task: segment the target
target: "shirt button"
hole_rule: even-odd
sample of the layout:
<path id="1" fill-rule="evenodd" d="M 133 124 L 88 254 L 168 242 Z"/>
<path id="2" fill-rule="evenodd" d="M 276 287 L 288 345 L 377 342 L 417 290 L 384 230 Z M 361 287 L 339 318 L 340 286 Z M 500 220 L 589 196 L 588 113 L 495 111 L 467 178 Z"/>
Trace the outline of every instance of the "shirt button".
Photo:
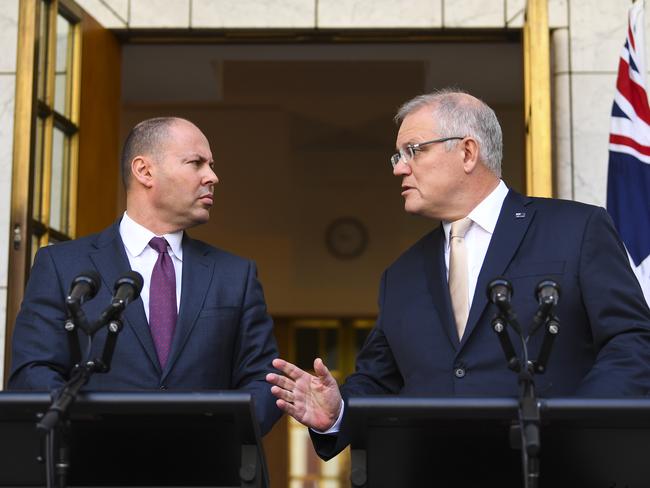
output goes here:
<path id="1" fill-rule="evenodd" d="M 458 378 L 463 378 L 466 374 L 465 368 L 459 367 L 454 370 L 454 375 Z"/>

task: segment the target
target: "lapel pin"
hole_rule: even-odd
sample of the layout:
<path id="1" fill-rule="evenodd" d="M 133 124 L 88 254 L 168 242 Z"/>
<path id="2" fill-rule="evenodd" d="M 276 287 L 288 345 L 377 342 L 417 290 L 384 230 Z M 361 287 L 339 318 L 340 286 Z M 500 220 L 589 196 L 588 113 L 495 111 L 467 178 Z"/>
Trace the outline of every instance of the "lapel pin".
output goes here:
<path id="1" fill-rule="evenodd" d="M 519 219 L 527 217 L 525 212 L 516 212 L 515 215 L 515 217 Z"/>

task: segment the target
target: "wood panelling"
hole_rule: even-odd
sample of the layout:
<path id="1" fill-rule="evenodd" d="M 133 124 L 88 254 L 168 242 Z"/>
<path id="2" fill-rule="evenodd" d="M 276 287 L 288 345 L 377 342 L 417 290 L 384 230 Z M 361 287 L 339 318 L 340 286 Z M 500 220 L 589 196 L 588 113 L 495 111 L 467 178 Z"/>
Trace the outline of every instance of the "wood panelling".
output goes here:
<path id="1" fill-rule="evenodd" d="M 117 199 L 119 180 L 119 160 L 120 142 L 119 138 L 121 63 L 121 46 L 113 34 L 101 26 L 91 17 L 85 14 L 82 21 L 82 62 L 80 116 L 78 181 L 76 237 L 99 231 L 114 221 L 117 216 Z"/>

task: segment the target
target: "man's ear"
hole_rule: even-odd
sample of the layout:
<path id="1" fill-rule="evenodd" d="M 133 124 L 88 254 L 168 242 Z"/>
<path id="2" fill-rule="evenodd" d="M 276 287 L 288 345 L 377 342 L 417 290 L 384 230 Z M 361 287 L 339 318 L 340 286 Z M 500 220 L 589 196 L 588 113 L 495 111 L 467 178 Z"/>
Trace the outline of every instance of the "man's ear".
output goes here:
<path id="1" fill-rule="evenodd" d="M 131 163 L 131 172 L 134 179 L 147 188 L 151 188 L 153 181 L 153 162 L 148 157 L 140 156 L 136 156 Z"/>
<path id="2" fill-rule="evenodd" d="M 468 174 L 472 173 L 477 166 L 479 162 L 479 146 L 476 140 L 471 137 L 467 137 L 461 141 L 461 145 L 463 150 L 463 169 L 467 175 Z"/>

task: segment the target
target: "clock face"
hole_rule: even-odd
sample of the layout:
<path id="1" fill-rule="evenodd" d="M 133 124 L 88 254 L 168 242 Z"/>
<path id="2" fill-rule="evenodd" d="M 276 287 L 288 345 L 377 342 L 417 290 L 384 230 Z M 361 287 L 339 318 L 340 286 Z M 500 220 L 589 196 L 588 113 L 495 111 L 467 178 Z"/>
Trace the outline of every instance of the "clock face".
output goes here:
<path id="1" fill-rule="evenodd" d="M 351 259 L 360 256 L 366 249 L 368 242 L 368 231 L 360 220 L 352 217 L 344 217 L 335 220 L 329 224 L 326 230 L 325 237 L 328 251 L 334 256 L 340 259 Z"/>

